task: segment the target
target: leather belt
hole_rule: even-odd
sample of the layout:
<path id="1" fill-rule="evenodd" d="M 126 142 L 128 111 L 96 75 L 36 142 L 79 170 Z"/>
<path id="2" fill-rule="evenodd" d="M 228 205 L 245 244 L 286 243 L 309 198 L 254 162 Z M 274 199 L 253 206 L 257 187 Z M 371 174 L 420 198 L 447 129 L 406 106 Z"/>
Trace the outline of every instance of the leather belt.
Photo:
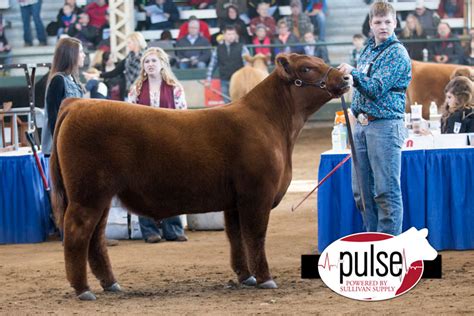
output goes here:
<path id="1" fill-rule="evenodd" d="M 357 115 L 357 121 L 362 125 L 367 125 L 369 121 L 373 121 L 379 119 L 376 117 L 372 116 L 362 112 Z"/>

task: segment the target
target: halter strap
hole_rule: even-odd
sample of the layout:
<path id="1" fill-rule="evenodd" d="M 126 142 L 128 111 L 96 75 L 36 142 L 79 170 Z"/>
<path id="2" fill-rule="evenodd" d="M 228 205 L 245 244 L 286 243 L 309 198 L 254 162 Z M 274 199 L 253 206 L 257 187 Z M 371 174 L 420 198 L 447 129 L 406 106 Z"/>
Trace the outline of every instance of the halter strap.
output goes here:
<path id="1" fill-rule="evenodd" d="M 329 67 L 325 74 L 324 75 L 320 80 L 313 82 L 306 82 L 298 78 L 294 80 L 294 82 L 295 86 L 300 87 L 304 85 L 307 86 L 315 86 L 327 92 L 332 96 L 333 94 L 327 89 L 327 85 L 326 83 L 330 72 L 334 69 L 333 67 Z"/>

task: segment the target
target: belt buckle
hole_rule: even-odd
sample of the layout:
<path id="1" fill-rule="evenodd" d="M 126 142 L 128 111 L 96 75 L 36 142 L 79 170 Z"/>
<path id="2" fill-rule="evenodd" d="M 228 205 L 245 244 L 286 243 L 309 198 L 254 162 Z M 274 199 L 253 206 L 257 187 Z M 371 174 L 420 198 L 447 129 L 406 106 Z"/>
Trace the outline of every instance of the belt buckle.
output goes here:
<path id="1" fill-rule="evenodd" d="M 357 117 L 358 122 L 363 126 L 367 126 L 368 124 L 368 118 L 367 114 L 363 113 L 359 113 L 359 115 Z"/>

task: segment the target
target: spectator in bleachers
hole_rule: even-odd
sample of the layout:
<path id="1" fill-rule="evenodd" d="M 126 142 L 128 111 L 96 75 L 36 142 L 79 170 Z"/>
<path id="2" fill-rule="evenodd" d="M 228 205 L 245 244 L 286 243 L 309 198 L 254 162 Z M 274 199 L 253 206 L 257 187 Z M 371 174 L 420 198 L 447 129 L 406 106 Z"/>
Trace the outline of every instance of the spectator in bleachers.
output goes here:
<path id="1" fill-rule="evenodd" d="M 72 25 L 69 29 L 68 34 L 69 36 L 74 37 L 80 39 L 82 43 L 85 48 L 94 50 L 98 40 L 98 35 L 99 30 L 95 27 L 91 25 L 89 20 L 89 16 L 85 11 L 79 15 L 77 22 Z"/>
<path id="2" fill-rule="evenodd" d="M 474 66 L 474 29 L 471 29 L 470 34 L 470 40 L 467 44 L 467 47 L 464 54 L 462 64 L 472 66 Z"/>
<path id="3" fill-rule="evenodd" d="M 248 13 L 247 0 L 216 0 L 216 12 L 219 22 L 224 19 L 228 18 L 228 13 L 227 8 L 231 5 L 235 6 L 236 7 L 238 12 L 245 17 L 246 15 L 248 19 L 247 11 Z M 248 22 L 244 21 L 245 23 L 249 23 L 249 20 Z"/>
<path id="4" fill-rule="evenodd" d="M 172 0 L 152 0 L 148 2 L 147 7 L 152 9 L 147 9 L 147 21 L 148 29 L 153 30 L 159 30 L 170 29 L 174 28 L 174 24 L 179 20 L 179 12 L 176 6 Z"/>
<path id="5" fill-rule="evenodd" d="M 110 51 L 111 47 L 110 46 L 110 30 L 109 17 L 109 13 L 107 10 L 106 15 L 106 22 L 98 31 L 98 41 L 97 48 L 103 50 Z"/>
<path id="6" fill-rule="evenodd" d="M 460 18 L 464 17 L 464 0 L 441 0 L 439 4 L 438 10 L 438 14 L 442 19 L 449 18 Z"/>
<path id="7" fill-rule="evenodd" d="M 365 44 L 365 39 L 363 35 L 361 34 L 355 34 L 352 39 L 353 47 L 352 51 L 351 49 L 349 64 L 355 68 L 356 68 L 361 54 Z"/>
<path id="8" fill-rule="evenodd" d="M 141 33 L 137 32 L 133 32 L 127 36 L 127 47 L 128 53 L 126 57 L 121 61 L 117 63 L 115 69 L 109 72 L 101 73 L 100 77 L 106 79 L 113 78 L 123 74 L 125 77 L 125 86 L 127 91 L 135 80 L 136 80 L 140 72 L 141 67 L 140 62 L 143 52 L 147 46 L 145 39 Z"/>
<path id="9" fill-rule="evenodd" d="M 264 2 L 260 2 L 257 7 L 258 16 L 253 18 L 250 23 L 250 34 L 255 35 L 257 25 L 262 25 L 265 27 L 266 33 L 271 39 L 276 32 L 276 23 L 274 19 L 269 14 L 270 4 Z"/>
<path id="10" fill-rule="evenodd" d="M 406 22 L 399 37 L 400 40 L 417 40 L 426 39 L 426 35 L 423 29 L 416 16 L 410 13 L 406 18 Z M 422 61 L 423 59 L 423 49 L 427 48 L 427 42 L 416 42 L 414 43 L 403 43 L 408 52 L 411 59 Z"/>
<path id="11" fill-rule="evenodd" d="M 315 46 L 314 44 L 316 44 L 318 42 L 316 37 L 313 32 L 308 32 L 304 34 L 304 42 L 308 44 L 312 44 L 314 45 L 305 45 L 304 48 L 304 52 L 306 55 L 313 56 L 323 59 L 323 60 L 326 64 L 330 64 L 327 47 L 324 45 L 319 45 Z"/>
<path id="12" fill-rule="evenodd" d="M 23 32 L 24 46 L 28 47 L 33 45 L 33 42 L 30 21 L 32 16 L 34 22 L 37 36 L 40 46 L 47 46 L 47 41 L 45 29 L 40 15 L 41 13 L 42 0 L 18 0 L 20 7 L 21 14 L 23 25 Z"/>
<path id="13" fill-rule="evenodd" d="M 205 21 L 201 20 L 199 20 L 196 16 L 192 15 L 194 16 L 190 16 L 188 21 L 182 24 L 179 29 L 179 33 L 177 39 L 178 40 L 184 37 L 188 34 L 188 26 L 191 21 L 195 20 L 199 22 L 199 29 L 200 35 L 207 39 L 209 41 L 211 41 L 211 38 L 209 26 Z"/>
<path id="14" fill-rule="evenodd" d="M 188 3 L 189 5 L 195 9 L 200 9 L 198 10 L 207 9 L 215 8 L 215 0 L 189 0 Z"/>
<path id="15" fill-rule="evenodd" d="M 418 19 L 427 37 L 432 37 L 436 35 L 437 27 L 440 21 L 439 17 L 436 12 L 425 7 L 424 4 L 424 0 L 416 0 L 416 6 L 414 14 Z"/>
<path id="16" fill-rule="evenodd" d="M 66 3 L 65 3 L 60 11 L 58 15 L 58 24 L 57 37 L 59 37 L 63 34 L 67 34 L 70 26 L 74 25 L 78 17 L 79 16 L 74 13 L 74 9 L 70 4 Z"/>
<path id="17" fill-rule="evenodd" d="M 197 49 L 191 50 L 178 50 L 177 55 L 179 63 L 179 68 L 184 69 L 193 68 L 197 68 L 202 69 L 206 68 L 210 58 L 211 54 L 211 49 Z M 207 39 L 200 35 L 199 22 L 196 20 L 191 20 L 188 25 L 188 35 L 182 38 L 176 42 L 176 47 L 179 48 L 206 47 L 211 47 L 210 43 Z"/>
<path id="18" fill-rule="evenodd" d="M 218 67 L 221 84 L 221 91 L 226 102 L 230 102 L 229 93 L 229 89 L 230 79 L 233 73 L 243 67 L 245 63 L 244 56 L 250 54 L 246 46 L 242 43 L 237 41 L 238 36 L 235 27 L 227 26 L 223 32 L 224 42 L 218 45 L 216 49 L 212 53 L 211 60 L 209 63 L 207 74 L 206 86 L 209 87 L 211 83 L 212 75 L 216 68 Z"/>
<path id="19" fill-rule="evenodd" d="M 107 98 L 112 100 L 123 101 L 126 93 L 129 93 L 125 89 L 125 78 L 123 72 L 117 76 L 112 78 L 104 78 L 103 82 L 105 83 L 108 89 L 108 93 Z M 109 51 L 105 51 L 97 50 L 94 58 L 94 62 L 92 62 L 92 66 L 98 70 L 103 73 L 109 72 L 115 69 L 116 65 L 116 60 L 113 54 Z M 100 73 L 99 76 L 100 79 Z"/>
<path id="20" fill-rule="evenodd" d="M 283 18 L 278 21 L 277 26 L 277 36 L 273 39 L 273 44 L 285 45 L 286 44 L 295 44 L 300 43 L 298 39 L 289 29 L 288 24 L 285 18 Z M 274 60 L 277 54 L 282 52 L 287 53 L 293 52 L 296 53 L 301 51 L 297 46 L 284 46 L 282 47 L 275 47 L 273 50 L 273 54 L 272 59 Z"/>
<path id="21" fill-rule="evenodd" d="M 274 21 L 276 16 L 279 14 L 278 11 L 278 7 L 277 0 L 248 0 L 247 4 L 248 8 L 248 15 L 250 19 L 252 19 L 259 16 L 258 9 L 258 5 L 263 2 L 268 4 L 269 10 L 270 8 L 268 15 L 274 17 Z"/>
<path id="22" fill-rule="evenodd" d="M 328 11 L 327 4 L 326 0 L 309 0 L 305 12 L 310 18 L 316 32 L 317 29 L 319 36 L 319 40 L 325 41 L 326 29 L 326 18 Z"/>
<path id="23" fill-rule="evenodd" d="M 12 62 L 12 58 L 10 53 L 11 49 L 10 45 L 9 44 L 4 31 L 3 21 L 0 14 L 0 54 L 2 55 L 0 58 L 0 64 L 9 64 Z"/>
<path id="24" fill-rule="evenodd" d="M 258 24 L 256 27 L 254 36 L 252 42 L 253 45 L 270 45 L 271 43 L 271 38 L 267 33 L 267 28 L 266 26 L 262 24 Z M 269 63 L 271 59 L 271 48 L 269 47 L 256 47 L 254 48 L 255 54 L 253 55 L 262 54 L 269 57 L 268 59 Z"/>
<path id="25" fill-rule="evenodd" d="M 308 32 L 313 32 L 314 30 L 313 25 L 310 19 L 307 15 L 303 13 L 302 9 L 302 5 L 300 0 L 291 0 L 290 5 L 291 10 L 291 14 L 285 18 L 288 28 L 294 36 L 298 39 L 302 41 L 304 35 Z"/>
<path id="26" fill-rule="evenodd" d="M 177 57 L 174 49 L 175 47 L 175 41 L 172 37 L 172 33 L 168 30 L 164 30 L 161 34 L 159 40 L 154 40 L 149 42 L 148 44 L 148 48 L 153 47 L 158 47 L 166 51 L 169 57 L 170 64 L 173 68 L 176 65 L 177 61 Z"/>
<path id="27" fill-rule="evenodd" d="M 85 12 L 89 15 L 90 21 L 90 25 L 93 26 L 98 29 L 102 28 L 107 22 L 106 14 L 108 10 L 108 5 L 106 1 L 107 0 L 96 0 L 96 1 L 89 4 L 85 7 Z"/>
<path id="28" fill-rule="evenodd" d="M 458 64 L 462 61 L 463 51 L 462 47 L 459 41 L 448 41 L 447 40 L 459 39 L 456 35 L 452 34 L 450 27 L 447 23 L 442 22 L 438 26 L 438 35 L 435 37 L 446 41 L 429 43 L 429 52 L 433 56 L 432 60 L 438 63 L 443 63 Z"/>
<path id="29" fill-rule="evenodd" d="M 227 13 L 226 17 L 220 20 L 219 25 L 221 32 L 228 26 L 232 26 L 236 29 L 238 36 L 237 41 L 243 43 L 249 43 L 249 36 L 245 22 L 240 18 L 239 13 L 237 6 L 232 4 L 227 7 L 226 11 Z"/>

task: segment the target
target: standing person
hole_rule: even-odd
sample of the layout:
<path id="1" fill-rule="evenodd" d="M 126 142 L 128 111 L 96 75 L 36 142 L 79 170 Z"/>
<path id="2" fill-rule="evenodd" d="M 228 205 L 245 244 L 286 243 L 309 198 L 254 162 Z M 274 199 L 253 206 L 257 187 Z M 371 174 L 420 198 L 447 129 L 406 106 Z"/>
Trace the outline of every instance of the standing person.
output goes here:
<path id="1" fill-rule="evenodd" d="M 83 67 L 85 56 L 81 41 L 75 38 L 61 38 L 57 43 L 55 50 L 50 73 L 48 78 L 46 91 L 45 110 L 45 119 L 42 131 L 42 151 L 46 157 L 51 154 L 52 138 L 61 102 L 66 98 L 74 97 L 79 98 L 83 97 L 83 90 L 80 84 L 79 77 L 79 68 Z"/>
<path id="2" fill-rule="evenodd" d="M 171 69 L 167 54 L 160 48 L 154 47 L 146 50 L 142 58 L 140 75 L 130 90 L 129 95 L 129 101 L 133 103 L 159 108 L 180 109 L 186 109 L 187 107 L 183 88 L 176 78 Z M 162 236 L 154 220 L 139 215 L 139 222 L 141 231 L 145 242 L 154 243 L 161 241 L 162 237 L 170 241 L 186 241 L 188 240 L 184 232 L 183 226 L 179 216 L 175 216 L 164 219 L 161 223 L 161 227 L 163 232 Z"/>
<path id="3" fill-rule="evenodd" d="M 359 165 L 353 166 L 352 186 L 357 207 L 362 211 L 365 228 L 369 231 L 374 231 L 397 235 L 402 232 L 403 205 L 400 185 L 401 163 L 401 149 L 406 133 L 403 121 L 406 97 L 405 92 L 411 80 L 411 62 L 405 47 L 398 41 L 394 32 L 396 25 L 396 12 L 392 5 L 386 2 L 376 2 L 371 5 L 369 16 L 369 23 L 374 37 L 369 40 L 367 46 L 361 54 L 357 69 L 345 63 L 337 67 L 345 74 L 351 74 L 353 78 L 354 93 L 351 109 L 357 120 L 354 133 L 354 143 Z M 365 212 L 362 206 L 361 191 L 365 199 Z M 360 180 L 360 185 L 355 171 L 356 166 Z"/>
<path id="4" fill-rule="evenodd" d="M 42 0 L 18 0 L 20 7 L 23 25 L 23 30 L 24 46 L 27 47 L 32 46 L 33 44 L 32 34 L 30 24 L 32 16 L 34 22 L 37 36 L 40 46 L 47 46 L 47 41 L 45 29 L 40 16 L 42 3 Z"/>
<path id="5" fill-rule="evenodd" d="M 137 32 L 133 32 L 127 36 L 127 47 L 128 53 L 126 57 L 121 61 L 117 63 L 115 69 L 109 72 L 101 73 L 100 77 L 106 79 L 110 79 L 119 76 L 123 74 L 125 77 L 125 87 L 128 92 L 133 82 L 136 80 L 140 73 L 140 62 L 143 52 L 147 46 L 145 39 L 141 33 Z"/>
<path id="6" fill-rule="evenodd" d="M 441 133 L 474 133 L 474 89 L 472 81 L 468 78 L 459 76 L 452 79 L 447 85 L 445 89 L 446 98 L 443 107 L 443 113 L 441 117 Z"/>
<path id="7" fill-rule="evenodd" d="M 244 56 L 250 54 L 246 46 L 237 42 L 238 35 L 236 29 L 231 26 L 227 26 L 224 30 L 223 36 L 225 41 L 217 47 L 213 52 L 208 66 L 206 86 L 210 86 L 213 73 L 217 66 L 219 69 L 219 73 L 221 84 L 221 91 L 224 96 L 225 102 L 230 102 L 229 91 L 230 79 L 233 73 L 243 67 L 245 63 Z"/>

